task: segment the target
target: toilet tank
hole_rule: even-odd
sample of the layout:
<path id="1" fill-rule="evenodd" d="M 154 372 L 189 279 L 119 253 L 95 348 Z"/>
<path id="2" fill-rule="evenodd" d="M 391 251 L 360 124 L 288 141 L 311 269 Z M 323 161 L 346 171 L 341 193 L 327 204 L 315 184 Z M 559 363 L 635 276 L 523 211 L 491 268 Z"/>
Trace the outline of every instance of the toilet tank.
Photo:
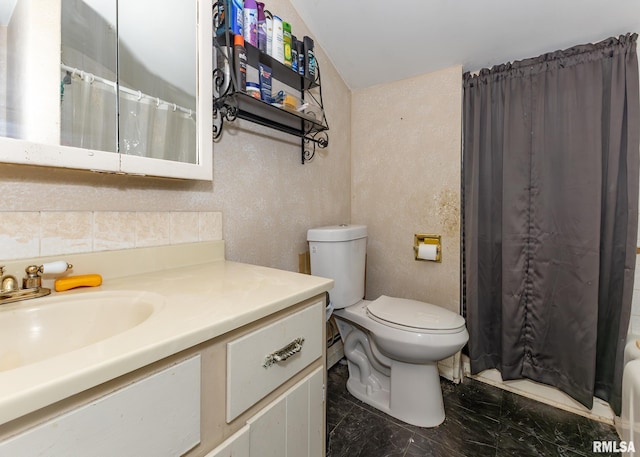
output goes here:
<path id="1" fill-rule="evenodd" d="M 340 309 L 354 304 L 363 299 L 365 290 L 365 269 L 367 229 L 365 225 L 338 225 L 315 228 L 308 230 L 307 239 L 309 243 L 311 271 L 312 275 L 334 279 L 334 288 L 329 291 L 331 301 L 335 309 Z"/>

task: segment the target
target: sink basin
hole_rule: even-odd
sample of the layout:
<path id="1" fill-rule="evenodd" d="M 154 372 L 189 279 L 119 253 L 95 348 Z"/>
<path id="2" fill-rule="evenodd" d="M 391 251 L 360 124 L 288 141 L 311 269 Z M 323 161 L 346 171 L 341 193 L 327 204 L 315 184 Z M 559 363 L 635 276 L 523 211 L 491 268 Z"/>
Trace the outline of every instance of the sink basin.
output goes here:
<path id="1" fill-rule="evenodd" d="M 84 347 L 124 332 L 142 323 L 163 307 L 164 297 L 154 293 L 134 291 L 94 291 L 85 293 L 70 295 L 59 295 L 24 301 L 0 307 L 0 372 L 16 368 Z"/>

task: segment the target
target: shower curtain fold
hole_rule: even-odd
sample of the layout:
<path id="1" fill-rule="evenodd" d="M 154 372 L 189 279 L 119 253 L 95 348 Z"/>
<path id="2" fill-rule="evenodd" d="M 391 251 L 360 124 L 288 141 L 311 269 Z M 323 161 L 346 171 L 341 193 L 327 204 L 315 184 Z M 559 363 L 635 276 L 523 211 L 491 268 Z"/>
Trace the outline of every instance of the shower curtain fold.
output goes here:
<path id="1" fill-rule="evenodd" d="M 631 34 L 484 70 L 477 75 L 464 74 L 464 134 L 463 159 L 465 298 L 464 304 L 470 335 L 468 348 L 473 374 L 493 367 L 500 370 L 504 380 L 527 378 L 557 387 L 591 409 L 594 395 L 607 401 L 619 413 L 623 350 L 629 320 L 635 263 L 638 199 L 638 164 L 640 115 L 636 47 L 637 35 Z"/>

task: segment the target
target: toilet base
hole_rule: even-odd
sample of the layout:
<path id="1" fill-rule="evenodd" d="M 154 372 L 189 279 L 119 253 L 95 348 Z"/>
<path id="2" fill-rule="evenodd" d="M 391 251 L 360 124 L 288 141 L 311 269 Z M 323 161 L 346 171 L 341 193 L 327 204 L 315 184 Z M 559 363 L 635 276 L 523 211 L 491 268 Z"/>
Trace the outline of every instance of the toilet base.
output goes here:
<path id="1" fill-rule="evenodd" d="M 347 383 L 347 390 L 356 398 L 389 415 L 409 424 L 424 427 L 434 427 L 439 425 L 445 420 L 445 414 L 438 369 L 436 363 L 412 364 L 396 361 L 391 362 L 391 377 L 386 376 L 374 370 L 373 376 L 379 381 L 375 385 L 362 383 L 360 377 L 353 374 L 358 372 L 358 368 L 348 360 L 350 374 Z"/>

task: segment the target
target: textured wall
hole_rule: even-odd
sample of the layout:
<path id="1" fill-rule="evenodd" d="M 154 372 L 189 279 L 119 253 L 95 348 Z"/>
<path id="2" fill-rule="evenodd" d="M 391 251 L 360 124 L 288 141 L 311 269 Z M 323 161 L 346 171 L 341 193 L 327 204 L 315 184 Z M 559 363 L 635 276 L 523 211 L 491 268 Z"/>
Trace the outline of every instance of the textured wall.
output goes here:
<path id="1" fill-rule="evenodd" d="M 294 137 L 244 122 L 237 122 L 238 127 L 227 129 L 218 143 L 214 144 L 214 182 L 194 182 L 98 174 L 82 171 L 0 164 L 0 193 L 3 199 L 0 211 L 23 217 L 25 212 L 133 212 L 143 214 L 187 212 L 192 213 L 221 212 L 227 259 L 247 262 L 298 271 L 298 253 L 307 250 L 306 231 L 309 227 L 350 220 L 350 92 L 320 48 L 315 51 L 322 71 L 323 93 L 329 126 L 330 146 L 316 155 L 314 161 L 304 166 L 300 164 L 300 142 Z M 292 24 L 294 34 L 299 37 L 309 33 L 288 0 L 269 0 L 268 7 L 273 13 L 285 18 Z M 141 222 L 137 217 L 131 217 L 131 232 L 139 230 Z M 0 238 L 24 237 L 19 233 L 1 232 Z M 201 239 L 216 239 L 220 234 L 205 234 Z M 25 251 L 23 258 L 32 255 Z"/>
<path id="2" fill-rule="evenodd" d="M 374 299 L 383 294 L 427 301 L 457 311 L 460 303 L 460 195 L 462 68 L 457 66 L 437 72 L 357 91 L 352 94 L 352 223 L 368 225 L 367 298 Z M 415 233 L 441 234 L 443 248 L 442 263 L 415 261 L 412 247 Z"/>

